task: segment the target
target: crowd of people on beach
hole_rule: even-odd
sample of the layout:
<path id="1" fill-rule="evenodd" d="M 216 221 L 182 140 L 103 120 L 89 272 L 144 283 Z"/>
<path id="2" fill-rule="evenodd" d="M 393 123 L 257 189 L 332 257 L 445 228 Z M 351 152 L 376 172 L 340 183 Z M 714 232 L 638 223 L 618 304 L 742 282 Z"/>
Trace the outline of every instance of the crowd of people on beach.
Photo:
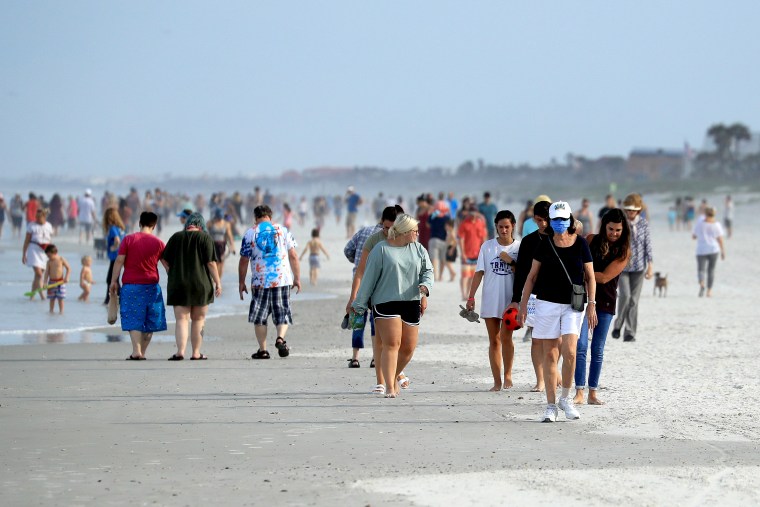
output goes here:
<path id="1" fill-rule="evenodd" d="M 130 334 L 133 349 L 127 360 L 144 360 L 153 333 L 167 330 L 165 304 L 174 307 L 176 351 L 168 360 L 184 360 L 189 338 L 192 360 L 208 359 L 201 349 L 208 306 L 222 294 L 223 263 L 239 243 L 238 291 L 241 301 L 250 290 L 249 319 L 259 346 L 251 359 L 268 359 L 267 324 L 270 314 L 276 331 L 274 344 L 280 358 L 290 355 L 285 333 L 292 322 L 291 290 L 301 291 L 300 261 L 308 253 L 310 284 L 317 285 L 322 256 L 331 258 L 319 235 L 331 212 L 339 224 L 345 219 L 346 243 L 343 254 L 353 265 L 353 277 L 342 327 L 352 330 L 351 368 L 359 368 L 366 324 L 370 323 L 376 384 L 372 392 L 394 399 L 412 383 L 404 371 L 414 355 L 420 325 L 436 283 L 459 280 L 463 317 L 471 321 L 485 320 L 489 344 L 488 356 L 495 392 L 513 387 L 514 330 L 525 327 L 524 341 L 530 341 L 536 392 L 545 392 L 547 404 L 542 421 L 555 421 L 560 410 L 571 420 L 581 417 L 576 405 L 605 403 L 597 396 L 607 335 L 635 343 L 638 329 L 638 302 L 644 281 L 655 276 L 648 210 L 640 194 L 633 193 L 618 201 L 610 194 L 597 214 L 585 198 L 574 212 L 570 203 L 540 195 L 517 213 L 498 207 L 489 192 L 457 199 L 454 193 L 419 194 L 408 213 L 403 198 L 387 198 L 381 193 L 368 203 L 351 185 L 343 195 L 283 199 L 257 187 L 250 194 L 214 192 L 209 198 L 168 193 L 159 188 L 140 194 L 134 187 L 122 198 L 105 191 L 98 205 L 89 188 L 80 197 L 54 195 L 49 201 L 31 192 L 26 202 L 17 193 L 8 206 L 0 193 L 0 235 L 6 214 L 12 218 L 14 238 L 27 220 L 21 260 L 34 271 L 29 298 L 49 299 L 50 311 L 63 313 L 71 266 L 52 241 L 66 228 L 88 245 L 102 229 L 98 254 L 109 258 L 104 304 L 118 304 L 122 329 Z M 677 199 L 667 216 L 673 230 L 689 228 L 696 242 L 699 296 L 711 297 L 718 257 L 725 258 L 724 229 L 706 199 L 696 208 L 691 198 Z M 81 257 L 79 301 L 88 302 L 93 283 L 91 255 Z M 305 227 L 310 216 L 315 226 L 299 258 L 292 230 L 294 215 L 299 227 Z M 182 227 L 164 243 L 159 237 L 162 226 L 177 217 Z M 726 197 L 723 225 L 729 238 L 732 232 L 733 200 Z M 356 229 L 361 212 L 369 212 L 377 223 Z M 159 264 L 167 272 L 166 304 L 159 283 Z"/>

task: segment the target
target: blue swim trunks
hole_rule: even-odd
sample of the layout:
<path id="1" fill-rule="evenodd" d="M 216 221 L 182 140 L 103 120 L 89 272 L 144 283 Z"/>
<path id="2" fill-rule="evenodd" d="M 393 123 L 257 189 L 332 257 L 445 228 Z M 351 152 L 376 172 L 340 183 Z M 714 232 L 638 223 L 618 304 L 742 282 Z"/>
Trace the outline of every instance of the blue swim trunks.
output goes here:
<path id="1" fill-rule="evenodd" d="M 123 331 L 140 331 L 144 333 L 163 331 L 167 329 L 164 302 L 161 289 L 158 284 L 124 284 L 120 290 L 120 308 L 121 326 Z"/>

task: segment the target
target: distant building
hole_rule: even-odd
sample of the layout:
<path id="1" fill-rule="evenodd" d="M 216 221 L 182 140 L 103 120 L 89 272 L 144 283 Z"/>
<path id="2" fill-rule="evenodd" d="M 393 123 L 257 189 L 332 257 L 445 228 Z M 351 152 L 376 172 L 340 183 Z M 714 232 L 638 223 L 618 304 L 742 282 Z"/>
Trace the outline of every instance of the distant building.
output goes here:
<path id="1" fill-rule="evenodd" d="M 627 176 L 635 181 L 652 181 L 669 180 L 681 178 L 684 170 L 684 149 L 668 149 L 658 148 L 654 149 L 636 148 L 630 152 L 626 165 L 626 172 Z"/>

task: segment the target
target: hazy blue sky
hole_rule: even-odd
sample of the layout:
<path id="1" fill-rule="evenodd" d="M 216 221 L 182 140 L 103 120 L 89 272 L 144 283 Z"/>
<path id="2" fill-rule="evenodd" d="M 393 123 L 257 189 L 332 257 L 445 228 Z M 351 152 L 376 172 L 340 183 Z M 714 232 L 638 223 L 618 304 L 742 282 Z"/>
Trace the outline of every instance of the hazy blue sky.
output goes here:
<path id="1" fill-rule="evenodd" d="M 64 172 L 68 174 L 261 173 L 328 165 L 375 165 L 389 167 L 455 166 L 465 160 L 543 163 L 571 152 L 592 157 L 608 154 L 626 155 L 632 146 L 681 148 L 685 140 L 698 147 L 710 123 L 740 121 L 760 130 L 759 1 L 736 1 L 372 1 L 72 1 L 1 0 L 0 5 L 0 168 L 4 174 Z"/>

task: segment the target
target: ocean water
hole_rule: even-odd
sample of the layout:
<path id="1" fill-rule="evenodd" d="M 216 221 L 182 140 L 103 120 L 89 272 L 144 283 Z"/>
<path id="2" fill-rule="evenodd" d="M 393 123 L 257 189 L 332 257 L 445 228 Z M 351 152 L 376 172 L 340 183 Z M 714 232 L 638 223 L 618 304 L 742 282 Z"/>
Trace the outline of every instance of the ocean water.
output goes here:
<path id="1" fill-rule="evenodd" d="M 6 223 L 0 243 L 0 345 L 9 345 L 47 343 L 92 343 L 128 340 L 127 333 L 121 331 L 120 320 L 113 327 L 107 324 L 107 309 L 103 304 L 106 288 L 105 278 L 108 270 L 108 259 L 98 259 L 92 252 L 93 263 L 92 268 L 94 281 L 89 302 L 85 303 L 77 300 L 81 292 L 78 284 L 82 252 L 89 253 L 86 246 L 79 245 L 77 235 L 64 233 L 54 238 L 60 254 L 71 264 L 72 271 L 66 297 L 63 316 L 59 314 L 56 306 L 54 315 L 49 313 L 49 302 L 38 297 L 31 301 L 23 294 L 31 290 L 33 271 L 21 263 L 23 239 L 12 238 Z M 223 279 L 223 294 L 209 307 L 208 318 L 233 315 L 247 316 L 251 296 L 244 294 L 245 300 L 241 301 L 238 294 L 237 275 L 238 257 L 229 257 L 226 263 Z M 329 294 L 308 292 L 292 296 L 295 301 L 335 298 Z M 162 290 L 166 293 L 166 273 L 160 268 Z M 172 307 L 167 307 L 167 323 L 174 323 Z M 91 330 L 111 327 L 113 331 L 96 333 Z M 172 342 L 174 337 L 166 336 Z M 157 334 L 155 340 L 162 338 Z"/>

